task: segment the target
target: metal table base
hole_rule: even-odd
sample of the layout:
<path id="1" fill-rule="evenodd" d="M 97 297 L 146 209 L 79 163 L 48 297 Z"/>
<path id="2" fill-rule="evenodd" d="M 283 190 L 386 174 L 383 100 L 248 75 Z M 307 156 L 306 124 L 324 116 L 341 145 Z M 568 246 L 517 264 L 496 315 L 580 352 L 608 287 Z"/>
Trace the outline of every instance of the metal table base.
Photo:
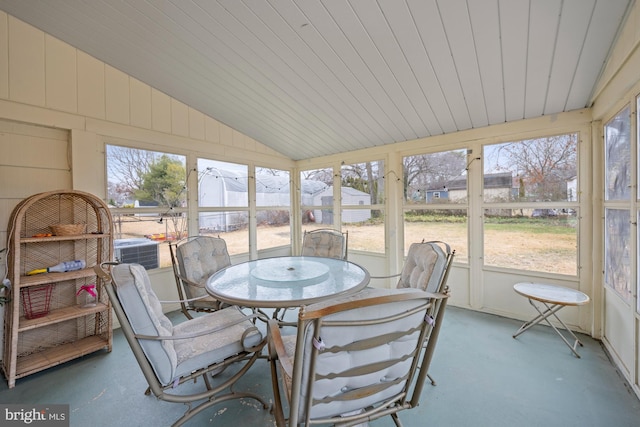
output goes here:
<path id="1" fill-rule="evenodd" d="M 552 327 L 565 343 L 572 351 L 576 357 L 580 358 L 580 356 L 576 349 L 578 345 L 583 346 L 583 344 L 577 337 L 556 314 L 561 309 L 566 305 L 554 304 L 550 305 L 544 302 L 540 303 L 546 308 L 544 311 L 530 299 L 528 299 L 529 303 L 538 311 L 539 315 L 533 319 L 523 324 L 513 336 L 514 339 L 533 326 L 540 323 L 544 320 L 548 325 Z M 548 320 L 551 315 L 561 324 L 574 340 L 573 346 L 569 341 L 555 325 Z"/>

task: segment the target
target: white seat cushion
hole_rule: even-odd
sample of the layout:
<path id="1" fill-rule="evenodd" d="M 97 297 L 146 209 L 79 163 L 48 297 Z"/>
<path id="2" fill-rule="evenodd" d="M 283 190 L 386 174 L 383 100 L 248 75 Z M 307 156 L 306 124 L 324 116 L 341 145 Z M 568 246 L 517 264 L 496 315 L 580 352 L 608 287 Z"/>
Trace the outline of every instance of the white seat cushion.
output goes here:
<path id="1" fill-rule="evenodd" d="M 374 394 L 357 399 L 333 400 L 328 403 L 314 405 L 311 409 L 311 418 L 344 414 L 367 407 L 390 397 L 400 392 L 405 384 L 403 377 L 410 369 L 412 358 L 407 356 L 415 350 L 420 331 L 415 331 L 398 339 L 370 349 L 358 351 L 343 351 L 336 353 L 327 350 L 334 346 L 344 346 L 378 336 L 411 329 L 423 323 L 424 313 L 419 312 L 407 317 L 387 323 L 367 326 L 329 327 L 325 324 L 322 329 L 321 337 L 327 349 L 319 354 L 316 363 L 315 369 L 318 376 L 329 376 L 324 379 L 317 379 L 313 387 L 313 400 L 339 396 L 344 393 L 377 383 L 397 382 L 385 389 Z M 389 303 L 383 306 L 375 305 L 342 312 L 324 317 L 323 322 L 335 320 L 349 321 L 354 320 L 378 319 L 382 313 L 387 314 L 403 312 L 424 303 L 424 299 Z M 305 332 L 303 373 L 309 372 L 314 332 L 313 324 L 310 324 Z M 350 299 L 384 295 L 396 292 L 413 292 L 409 290 L 366 289 Z M 301 401 L 305 402 L 308 378 L 304 378 L 301 389 Z M 381 366 L 372 373 L 363 373 L 378 362 Z M 396 360 L 389 366 L 384 366 L 385 363 Z M 357 374 L 358 368 L 368 367 Z"/>
<path id="2" fill-rule="evenodd" d="M 176 336 L 224 328 L 217 332 L 188 339 L 174 341 L 174 346 L 177 358 L 176 376 L 182 376 L 191 372 L 196 369 L 215 363 L 242 352 L 247 348 L 253 347 L 259 344 L 263 337 L 259 331 L 247 317 L 235 306 L 213 312 L 176 325 L 173 330 Z M 248 332 L 243 344 L 242 339 L 243 333 L 248 329 L 254 329 Z"/>
<path id="3" fill-rule="evenodd" d="M 111 272 L 117 295 L 135 334 L 154 336 L 173 336 L 173 327 L 171 322 L 164 314 L 157 297 L 151 287 L 147 271 L 139 264 L 121 264 L 113 267 Z M 140 340 L 140 344 L 158 379 L 164 385 L 168 384 L 173 381 L 177 359 L 173 341 Z"/>
<path id="4" fill-rule="evenodd" d="M 250 320 L 236 307 L 230 307 L 189 320 L 174 326 L 162 312 L 162 308 L 151 286 L 147 272 L 140 264 L 121 264 L 112 268 L 112 275 L 118 297 L 134 332 L 139 335 L 171 337 L 198 333 L 204 331 L 217 331 L 211 333 L 180 340 L 158 340 L 140 339 L 140 344 L 160 383 L 166 386 L 172 383 L 175 379 L 239 353 L 260 343 L 263 337 Z M 242 342 L 243 333 L 251 328 Z"/>

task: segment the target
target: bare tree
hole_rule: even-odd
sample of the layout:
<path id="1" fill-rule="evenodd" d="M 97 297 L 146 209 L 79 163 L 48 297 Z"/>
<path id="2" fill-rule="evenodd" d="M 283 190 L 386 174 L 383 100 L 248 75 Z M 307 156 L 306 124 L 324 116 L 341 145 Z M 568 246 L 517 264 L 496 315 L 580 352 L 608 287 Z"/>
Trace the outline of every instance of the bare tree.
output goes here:
<path id="1" fill-rule="evenodd" d="M 376 204 L 380 202 L 379 197 L 380 192 L 383 188 L 383 184 L 380 179 L 384 171 L 384 163 L 379 161 L 344 165 L 341 172 L 342 178 L 342 185 L 348 187 L 354 188 L 369 194 L 371 198 L 371 204 Z"/>
<path id="2" fill-rule="evenodd" d="M 322 182 L 329 186 L 333 185 L 333 173 L 331 167 L 326 169 L 310 170 L 306 171 L 302 171 L 302 178 L 305 179 Z"/>
<path id="3" fill-rule="evenodd" d="M 464 176 L 465 172 L 465 163 L 466 157 L 462 150 L 449 151 L 405 157 L 403 160 L 403 177 L 405 198 L 412 196 L 414 192 L 423 192 L 427 189 L 446 186 L 453 181 L 457 180 Z"/>
<path id="4" fill-rule="evenodd" d="M 141 189 L 143 185 L 143 177 L 150 169 L 155 159 L 155 154 L 151 151 L 111 145 L 107 145 L 107 160 L 108 176 L 110 177 L 109 190 L 114 192 L 109 194 L 109 198 L 120 202 L 124 198 L 132 196 L 136 190 Z"/>
<path id="5" fill-rule="evenodd" d="M 514 172 L 525 187 L 524 196 L 539 201 L 567 200 L 567 180 L 575 176 L 577 172 L 577 134 L 568 134 L 502 144 L 496 147 L 494 157 L 484 160 L 490 169 Z"/>
<path id="6" fill-rule="evenodd" d="M 281 176 L 284 171 L 277 169 L 270 168 L 256 167 L 256 174 L 259 175 Z"/>

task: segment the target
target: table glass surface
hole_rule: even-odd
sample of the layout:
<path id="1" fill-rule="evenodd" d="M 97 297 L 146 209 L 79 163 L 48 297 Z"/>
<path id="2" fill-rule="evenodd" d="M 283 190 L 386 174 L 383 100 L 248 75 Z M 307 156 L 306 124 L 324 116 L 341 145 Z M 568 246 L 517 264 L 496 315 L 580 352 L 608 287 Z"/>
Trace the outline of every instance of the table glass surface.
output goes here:
<path id="1" fill-rule="evenodd" d="M 583 292 L 573 289 L 554 285 L 537 283 L 518 283 L 514 285 L 514 290 L 518 293 L 528 298 L 547 303 L 565 305 L 582 305 L 589 302 L 589 297 Z"/>
<path id="2" fill-rule="evenodd" d="M 228 303 L 246 306 L 269 308 L 277 308 L 299 306 L 321 301 L 329 297 L 357 292 L 369 284 L 369 274 L 365 269 L 354 263 L 338 259 L 315 257 L 292 256 L 254 260 L 233 265 L 217 272 L 207 280 L 206 286 L 207 292 L 215 298 Z"/>

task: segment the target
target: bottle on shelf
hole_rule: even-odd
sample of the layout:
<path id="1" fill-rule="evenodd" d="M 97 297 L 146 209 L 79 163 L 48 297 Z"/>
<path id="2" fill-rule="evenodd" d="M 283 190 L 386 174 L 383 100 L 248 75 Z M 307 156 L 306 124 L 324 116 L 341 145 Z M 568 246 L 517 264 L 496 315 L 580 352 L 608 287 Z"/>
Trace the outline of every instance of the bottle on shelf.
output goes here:
<path id="1" fill-rule="evenodd" d="M 86 285 L 82 285 L 78 291 L 76 292 L 76 296 L 79 296 L 84 293 L 84 304 L 80 305 L 84 308 L 95 307 L 97 303 L 96 285 L 93 283 Z"/>
<path id="2" fill-rule="evenodd" d="M 42 273 L 55 272 L 64 272 L 80 270 L 86 268 L 86 262 L 83 260 L 74 260 L 72 261 L 62 262 L 56 265 L 47 268 L 37 269 L 32 270 L 26 273 L 26 275 L 33 275 Z"/>

